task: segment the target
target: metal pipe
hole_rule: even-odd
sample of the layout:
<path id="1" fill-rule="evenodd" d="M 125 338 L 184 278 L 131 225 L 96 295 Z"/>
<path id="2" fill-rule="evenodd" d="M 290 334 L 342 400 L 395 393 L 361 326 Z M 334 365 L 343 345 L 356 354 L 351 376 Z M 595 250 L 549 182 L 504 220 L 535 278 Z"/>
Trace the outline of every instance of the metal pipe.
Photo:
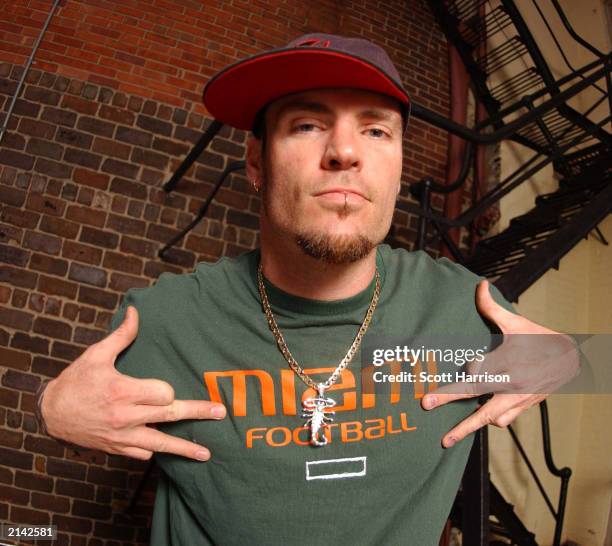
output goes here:
<path id="1" fill-rule="evenodd" d="M 55 0 L 53 5 L 34 45 L 32 51 L 24 68 L 16 90 L 13 96 L 7 112 L 4 125 L 0 129 L 0 143 L 1 143 L 5 133 L 8 128 L 9 122 L 18 97 L 21 92 L 24 83 L 36 53 L 58 5 L 59 5 L 60 0 Z"/>
<path id="2" fill-rule="evenodd" d="M 242 169 L 246 166 L 244 161 L 237 161 L 229 164 L 221 174 L 219 178 L 195 217 L 181 232 L 174 237 L 158 252 L 158 256 L 163 259 L 165 254 L 175 243 L 179 241 L 194 227 L 198 224 L 205 215 L 212 201 L 228 175 L 234 171 Z"/>
<path id="3" fill-rule="evenodd" d="M 577 42 L 590 51 L 595 55 L 601 58 L 605 56 L 605 55 L 580 36 L 578 35 L 569 22 L 562 8 L 557 0 L 551 0 L 554 7 L 564 26 L 568 32 Z"/>
<path id="4" fill-rule="evenodd" d="M 173 174 L 169 181 L 162 186 L 165 192 L 172 192 L 184 174 L 198 158 L 204 150 L 220 130 L 224 124 L 219 121 L 213 120 L 201 137 Z"/>

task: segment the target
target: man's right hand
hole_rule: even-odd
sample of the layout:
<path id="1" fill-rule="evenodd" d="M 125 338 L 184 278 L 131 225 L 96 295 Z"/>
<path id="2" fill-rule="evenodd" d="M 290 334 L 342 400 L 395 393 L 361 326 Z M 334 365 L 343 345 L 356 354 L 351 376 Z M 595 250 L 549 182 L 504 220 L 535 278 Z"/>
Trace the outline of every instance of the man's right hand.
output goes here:
<path id="1" fill-rule="evenodd" d="M 222 419 L 226 414 L 225 407 L 217 403 L 193 400 L 175 400 L 175 394 L 171 385 L 161 380 L 153 379 L 138 379 L 122 374 L 115 369 L 115 358 L 136 339 L 138 331 L 138 313 L 135 307 L 129 306 L 123 321 L 118 328 L 101 341 L 91 346 L 56 378 L 50 382 L 43 394 L 41 412 L 50 436 L 89 448 L 145 460 L 150 459 L 154 452 L 167 452 L 199 460 L 210 459 L 210 452 L 202 446 L 157 430 L 146 425 L 152 423 L 171 422 L 186 419 Z"/>

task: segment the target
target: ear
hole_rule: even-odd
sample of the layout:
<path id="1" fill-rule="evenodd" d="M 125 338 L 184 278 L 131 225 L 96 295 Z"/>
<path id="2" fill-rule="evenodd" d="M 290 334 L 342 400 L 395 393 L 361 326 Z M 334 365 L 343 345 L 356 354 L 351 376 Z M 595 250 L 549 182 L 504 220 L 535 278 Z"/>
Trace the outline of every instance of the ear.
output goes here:
<path id="1" fill-rule="evenodd" d="M 261 140 L 254 137 L 250 136 L 247 142 L 246 169 L 248 179 L 257 191 L 261 188 L 262 180 L 262 161 L 263 163 Z"/>

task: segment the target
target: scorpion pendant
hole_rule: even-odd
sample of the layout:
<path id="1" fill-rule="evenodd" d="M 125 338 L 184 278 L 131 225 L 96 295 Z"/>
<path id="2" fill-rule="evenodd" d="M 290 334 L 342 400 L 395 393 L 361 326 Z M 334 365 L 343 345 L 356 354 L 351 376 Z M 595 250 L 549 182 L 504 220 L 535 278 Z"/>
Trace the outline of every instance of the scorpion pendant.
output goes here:
<path id="1" fill-rule="evenodd" d="M 322 384 L 318 384 L 318 396 L 306 399 L 303 403 L 304 410 L 301 417 L 308 417 L 308 421 L 303 425 L 310 428 L 310 441 L 312 445 L 320 447 L 327 444 L 328 440 L 322 429 L 332 422 L 334 418 L 329 415 L 334 415 L 334 412 L 328 409 L 333 407 L 337 404 L 333 399 L 325 397 L 325 388 Z"/>

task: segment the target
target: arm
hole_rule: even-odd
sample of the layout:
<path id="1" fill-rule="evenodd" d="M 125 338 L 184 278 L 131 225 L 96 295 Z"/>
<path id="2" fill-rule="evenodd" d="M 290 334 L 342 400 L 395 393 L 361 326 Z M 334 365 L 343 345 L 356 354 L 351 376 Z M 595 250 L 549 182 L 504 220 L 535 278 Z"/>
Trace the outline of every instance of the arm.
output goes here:
<path id="1" fill-rule="evenodd" d="M 118 355 L 132 343 L 138 334 L 138 313 L 135 307 L 129 306 L 123 321 L 118 328 L 101 341 L 91 346 L 77 359 L 48 384 L 40 401 L 40 413 L 49 436 L 89 448 L 145 460 L 150 458 L 154 452 L 172 453 L 198 460 L 207 460 L 211 454 L 205 447 L 161 432 L 147 425 L 153 423 L 168 422 L 186 419 L 221 419 L 226 415 L 225 406 L 207 401 L 189 400 L 176 400 L 172 386 L 166 382 L 155 379 L 138 379 L 122 374 L 115 369 L 115 361 Z"/>

